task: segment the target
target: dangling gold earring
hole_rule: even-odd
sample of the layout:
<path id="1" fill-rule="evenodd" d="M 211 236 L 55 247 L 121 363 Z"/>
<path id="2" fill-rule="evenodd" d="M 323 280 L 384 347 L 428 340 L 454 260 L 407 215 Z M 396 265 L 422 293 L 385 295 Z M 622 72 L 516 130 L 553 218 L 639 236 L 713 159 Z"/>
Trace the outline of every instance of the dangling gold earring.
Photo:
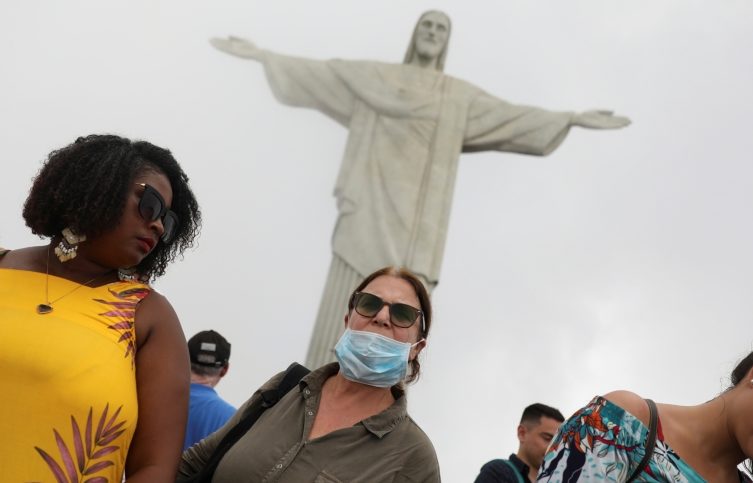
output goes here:
<path id="1" fill-rule="evenodd" d="M 54 251 L 61 263 L 71 260 L 77 256 L 78 244 L 86 240 L 86 235 L 77 235 L 68 227 L 64 228 L 62 231 L 62 238 L 59 244 L 55 247 Z"/>

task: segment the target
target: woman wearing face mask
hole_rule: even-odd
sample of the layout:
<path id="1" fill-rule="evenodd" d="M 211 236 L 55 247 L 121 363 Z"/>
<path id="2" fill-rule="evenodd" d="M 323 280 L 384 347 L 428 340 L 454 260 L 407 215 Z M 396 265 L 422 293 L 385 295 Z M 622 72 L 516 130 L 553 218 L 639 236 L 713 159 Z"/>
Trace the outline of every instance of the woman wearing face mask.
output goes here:
<path id="1" fill-rule="evenodd" d="M 438 462 L 431 442 L 407 413 L 407 400 L 401 383 L 416 381 L 420 368 L 417 357 L 425 346 L 431 322 L 431 306 L 428 293 L 417 277 L 406 270 L 387 267 L 367 276 L 351 295 L 345 320 L 345 332 L 335 347 L 337 362 L 325 365 L 305 376 L 300 384 L 264 413 L 249 431 L 229 449 L 220 462 L 211 481 L 215 483 L 264 481 L 286 483 L 319 482 L 440 482 Z M 262 391 L 276 387 L 282 378 L 281 373 L 263 385 L 223 428 L 184 452 L 179 472 L 182 477 L 189 477 L 199 472 L 223 437 L 240 419 L 249 405 L 259 398 Z"/>

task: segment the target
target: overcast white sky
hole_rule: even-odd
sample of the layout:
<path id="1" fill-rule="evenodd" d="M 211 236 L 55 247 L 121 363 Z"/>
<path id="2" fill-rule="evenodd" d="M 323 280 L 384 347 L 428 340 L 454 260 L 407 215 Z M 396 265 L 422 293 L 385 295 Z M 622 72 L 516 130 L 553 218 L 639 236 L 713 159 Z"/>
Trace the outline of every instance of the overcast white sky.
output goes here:
<path id="1" fill-rule="evenodd" d="M 401 60 L 416 18 L 423 11 L 435 7 L 449 12 L 454 26 L 445 72 L 471 82 L 508 101 L 561 110 L 612 108 L 634 120 L 629 129 L 607 132 L 575 130 L 555 153 L 544 159 L 496 152 L 462 156 L 441 281 L 434 295 L 436 319 L 423 364 L 425 377 L 409 391 L 411 413 L 435 443 L 445 482 L 472 481 L 484 461 L 516 451 L 515 428 L 523 407 L 536 400 L 559 407 L 567 416 L 596 394 L 626 387 L 659 401 L 694 405 L 720 392 L 734 363 L 753 347 L 753 228 L 753 176 L 750 114 L 753 110 L 753 3 L 748 0 L 637 0 L 619 2 L 599 0 L 411 1 L 350 2 L 345 0 L 139 1 L 124 2 L 31 0 L 0 3 L 0 246 L 12 248 L 42 243 L 25 229 L 20 213 L 31 180 L 48 152 L 84 134 L 108 131 L 170 147 L 191 178 L 206 220 L 199 244 L 156 285 L 177 309 L 187 335 L 213 327 L 233 342 L 232 371 L 217 389 L 230 401 L 239 405 L 259 384 L 293 360 L 303 360 L 330 258 L 329 242 L 336 214 L 332 191 L 346 137 L 345 129 L 316 112 L 286 107 L 275 102 L 258 64 L 223 55 L 209 47 L 208 37 L 233 33 L 277 52 L 319 58 Z"/>

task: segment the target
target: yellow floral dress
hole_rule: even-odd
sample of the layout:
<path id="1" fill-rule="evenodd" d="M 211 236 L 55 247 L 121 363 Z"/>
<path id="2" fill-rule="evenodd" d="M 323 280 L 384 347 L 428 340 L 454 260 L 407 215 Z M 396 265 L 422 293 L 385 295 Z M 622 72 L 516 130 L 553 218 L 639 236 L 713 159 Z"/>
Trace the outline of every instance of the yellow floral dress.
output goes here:
<path id="1" fill-rule="evenodd" d="M 46 273 L 0 268 L 0 453 L 0 482 L 35 482 L 120 483 L 129 446 L 136 427 L 138 411 L 135 370 L 136 347 L 134 317 L 137 305 L 152 289 L 140 282 L 116 282 L 92 288 L 49 275 L 49 293 L 53 309 L 50 314 L 37 314 L 37 305 L 44 302 Z"/>

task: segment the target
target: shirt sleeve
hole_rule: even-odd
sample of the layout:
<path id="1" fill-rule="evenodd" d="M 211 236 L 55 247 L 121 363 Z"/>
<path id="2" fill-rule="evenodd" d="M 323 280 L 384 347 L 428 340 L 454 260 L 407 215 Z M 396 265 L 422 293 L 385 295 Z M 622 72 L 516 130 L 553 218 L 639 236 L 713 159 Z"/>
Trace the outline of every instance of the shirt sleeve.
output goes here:
<path id="1" fill-rule="evenodd" d="M 273 377 L 258 389 L 235 413 L 227 422 L 227 423 L 218 430 L 192 446 L 185 450 L 182 455 L 178 471 L 179 477 L 189 477 L 198 474 L 211 457 L 214 451 L 225 435 L 237 424 L 247 412 L 249 407 L 259 399 L 263 391 L 269 390 L 278 386 L 284 376 L 285 372 L 281 372 Z"/>
<path id="2" fill-rule="evenodd" d="M 535 155 L 547 155 L 559 146 L 569 132 L 573 113 L 548 111 L 540 108 L 512 104 L 480 91 L 469 107 L 468 118 L 463 145 L 463 152 L 487 151 L 493 150 Z"/>

